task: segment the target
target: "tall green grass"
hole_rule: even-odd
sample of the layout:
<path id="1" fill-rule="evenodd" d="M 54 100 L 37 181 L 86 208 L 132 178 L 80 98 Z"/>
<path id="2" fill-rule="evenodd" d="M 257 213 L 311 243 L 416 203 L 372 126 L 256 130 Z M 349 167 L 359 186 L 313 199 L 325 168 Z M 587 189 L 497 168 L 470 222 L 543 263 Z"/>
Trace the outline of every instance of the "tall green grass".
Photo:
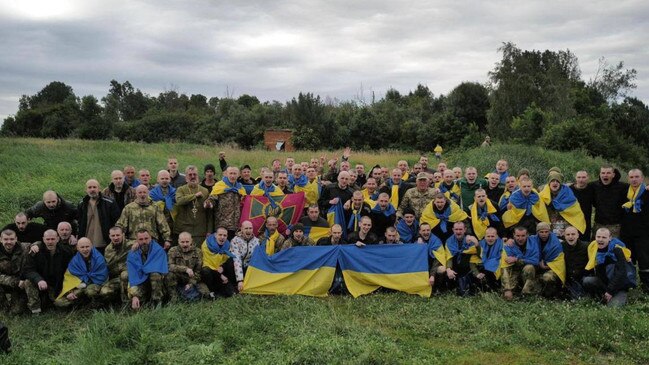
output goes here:
<path id="1" fill-rule="evenodd" d="M 16 346 L 13 353 L 0 359 L 3 364 L 202 364 L 225 363 L 321 364 L 330 363 L 372 364 L 418 363 L 495 364 L 628 364 L 649 362 L 649 321 L 645 320 L 649 307 L 646 302 L 636 300 L 624 310 L 612 310 L 588 301 L 576 303 L 552 302 L 540 300 L 505 303 L 493 293 L 467 299 L 449 295 L 428 299 L 402 294 L 376 294 L 354 299 L 347 297 L 324 298 L 239 296 L 214 302 L 172 305 L 156 310 L 147 309 L 135 314 L 116 311 L 98 312 L 86 311 L 7 319 Z"/>

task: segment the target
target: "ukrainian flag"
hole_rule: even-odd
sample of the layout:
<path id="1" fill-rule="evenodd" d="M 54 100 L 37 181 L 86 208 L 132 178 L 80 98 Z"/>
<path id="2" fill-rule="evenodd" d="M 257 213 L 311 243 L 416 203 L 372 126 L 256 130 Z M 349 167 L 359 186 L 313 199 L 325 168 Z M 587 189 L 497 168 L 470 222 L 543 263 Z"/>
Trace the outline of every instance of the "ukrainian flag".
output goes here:
<path id="1" fill-rule="evenodd" d="M 431 288 L 428 282 L 428 263 L 427 244 L 407 244 L 405 245 L 368 245 L 361 248 L 352 245 L 338 246 L 340 250 L 339 262 L 347 288 L 354 297 L 370 293 L 381 287 L 387 288 L 427 297 L 431 295 Z"/>
<path id="2" fill-rule="evenodd" d="M 329 227 L 309 226 L 305 226 L 304 229 L 304 235 L 307 236 L 317 243 L 318 240 L 323 237 L 327 237 L 331 234 L 330 233 Z"/>
<path id="3" fill-rule="evenodd" d="M 339 224 L 343 229 L 343 239 L 347 237 L 346 231 L 347 225 L 345 220 L 345 216 L 343 206 L 343 202 L 340 201 L 336 204 L 331 206 L 327 213 L 327 218 L 328 224 L 331 228 L 335 224 Z"/>
<path id="4" fill-rule="evenodd" d="M 263 245 L 254 251 L 245 276 L 243 294 L 275 295 L 282 294 L 291 295 L 296 294 L 322 297 L 327 295 L 333 281 L 336 269 L 339 246 L 299 246 L 283 250 L 271 256 L 266 255 L 265 247 Z"/>

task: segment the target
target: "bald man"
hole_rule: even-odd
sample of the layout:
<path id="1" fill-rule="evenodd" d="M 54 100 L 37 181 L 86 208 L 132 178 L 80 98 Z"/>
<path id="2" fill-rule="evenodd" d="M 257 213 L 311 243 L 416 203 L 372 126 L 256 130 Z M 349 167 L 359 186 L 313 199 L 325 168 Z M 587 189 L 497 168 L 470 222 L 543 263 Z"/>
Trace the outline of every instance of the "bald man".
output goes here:
<path id="1" fill-rule="evenodd" d="M 104 196 L 100 191 L 100 184 L 96 179 L 91 179 L 86 182 L 86 195 L 81 201 L 78 206 L 79 216 L 79 237 L 85 237 L 89 238 L 93 245 L 103 254 L 106 246 L 110 242 L 109 229 L 114 226 L 119 217 L 120 213 L 116 203 L 111 199 Z"/>
<path id="2" fill-rule="evenodd" d="M 638 263 L 639 275 L 642 283 L 641 287 L 645 293 L 649 293 L 649 193 L 646 192 L 646 187 L 644 175 L 642 171 L 638 169 L 633 169 L 628 172 L 629 187 L 627 194 L 627 202 L 623 205 L 624 213 L 622 217 L 620 238 L 628 247 L 631 251 L 633 261 Z"/>
<path id="3" fill-rule="evenodd" d="M 322 215 L 326 215 L 330 207 L 337 204 L 338 202 L 342 202 L 343 204 L 352 198 L 353 192 L 350 186 L 350 174 L 346 171 L 342 171 L 337 175 L 337 184 L 331 184 L 323 188 L 318 203 L 320 207 L 320 211 Z"/>
<path id="4" fill-rule="evenodd" d="M 43 194 L 43 199 L 30 208 L 25 211 L 27 219 L 42 218 L 47 229 L 56 229 L 58 224 L 63 221 L 66 221 L 71 223 L 73 227 L 73 231 L 76 232 L 77 222 L 77 210 L 72 203 L 65 200 L 55 192 L 50 189 Z"/>
<path id="5" fill-rule="evenodd" d="M 111 184 L 102 191 L 102 195 L 113 200 L 116 204 L 120 212 L 124 209 L 125 206 L 135 200 L 135 191 L 125 180 L 124 173 L 118 169 L 111 172 Z"/>

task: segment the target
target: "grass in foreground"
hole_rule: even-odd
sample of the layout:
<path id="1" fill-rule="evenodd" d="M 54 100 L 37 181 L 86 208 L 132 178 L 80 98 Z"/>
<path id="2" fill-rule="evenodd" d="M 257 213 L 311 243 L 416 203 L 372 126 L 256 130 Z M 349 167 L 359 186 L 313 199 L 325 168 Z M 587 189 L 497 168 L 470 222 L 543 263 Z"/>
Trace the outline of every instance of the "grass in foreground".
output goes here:
<path id="1" fill-rule="evenodd" d="M 535 300 L 506 303 L 493 293 L 466 300 L 449 295 L 428 299 L 396 293 L 371 295 L 355 299 L 348 297 L 332 297 L 328 298 L 239 296 L 214 302 L 170 305 L 157 310 L 146 309 L 138 313 L 114 311 L 51 313 L 36 317 L 11 318 L 7 321 L 16 347 L 11 354 L 0 358 L 3 364 L 139 364 L 288 363 L 360 363 L 549 364 L 568 363 L 572 364 L 649 363 L 649 323 L 646 319 L 649 305 L 645 299 L 634 298 L 629 306 L 621 310 L 612 310 L 589 301 L 575 303 Z"/>

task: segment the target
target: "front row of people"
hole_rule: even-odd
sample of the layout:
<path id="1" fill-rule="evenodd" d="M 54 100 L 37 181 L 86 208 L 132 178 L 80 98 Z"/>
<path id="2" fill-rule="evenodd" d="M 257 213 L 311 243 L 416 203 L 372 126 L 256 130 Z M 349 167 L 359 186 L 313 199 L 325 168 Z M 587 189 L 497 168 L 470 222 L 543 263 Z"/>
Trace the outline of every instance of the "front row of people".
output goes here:
<path id="1" fill-rule="evenodd" d="M 275 219 L 270 217 L 263 235 L 254 237 L 252 222 L 243 222 L 237 236 L 229 242 L 226 228 L 220 228 L 199 246 L 195 246 L 189 233 L 181 232 L 178 246 L 172 247 L 167 254 L 161 245 L 153 239 L 147 230 L 139 230 L 130 245 L 125 239 L 120 227 L 110 229 L 110 242 L 103 256 L 86 237 L 78 239 L 75 254 L 73 246 L 60 244 L 56 230 L 47 230 L 43 235 L 43 241 L 32 245 L 18 243 L 16 233 L 11 230 L 1 231 L 0 239 L 0 308 L 5 307 L 15 314 L 21 313 L 26 306 L 33 313 L 40 313 L 43 308 L 54 306 L 61 308 L 86 304 L 95 307 L 120 301 L 137 310 L 146 299 L 156 307 L 166 298 L 171 300 L 228 297 L 243 290 L 243 278 L 253 251 L 265 242 L 268 255 L 295 246 L 316 244 L 303 234 L 303 229 L 299 224 L 287 240 L 279 240 Z M 540 294 L 546 297 L 556 297 L 563 293 L 575 299 L 590 295 L 611 306 L 620 306 L 626 303 L 628 290 L 636 285 L 634 268 L 630 261 L 630 251 L 605 228 L 598 229 L 593 243 L 579 242 L 579 232 L 573 227 L 567 227 L 563 241 L 559 240 L 546 223 L 537 224 L 537 235 L 529 235 L 526 228 L 516 227 L 513 239 L 503 241 L 494 227 L 487 228 L 483 240 L 467 235 L 466 223 L 460 221 L 453 224 L 453 233 L 444 243 L 432 233 L 429 223 L 420 224 L 415 244 L 427 244 L 429 255 L 429 284 L 437 291 L 454 288 L 461 296 L 481 291 L 502 290 L 504 299 L 511 300 L 517 292 L 524 296 Z M 335 224 L 330 230 L 331 235 L 318 240 L 318 245 L 351 243 L 362 249 L 363 245 L 377 243 L 370 231 L 372 221 L 362 217 L 359 231 L 344 240 L 341 227 Z M 333 287 L 344 287 L 343 279 L 339 274 Z"/>

